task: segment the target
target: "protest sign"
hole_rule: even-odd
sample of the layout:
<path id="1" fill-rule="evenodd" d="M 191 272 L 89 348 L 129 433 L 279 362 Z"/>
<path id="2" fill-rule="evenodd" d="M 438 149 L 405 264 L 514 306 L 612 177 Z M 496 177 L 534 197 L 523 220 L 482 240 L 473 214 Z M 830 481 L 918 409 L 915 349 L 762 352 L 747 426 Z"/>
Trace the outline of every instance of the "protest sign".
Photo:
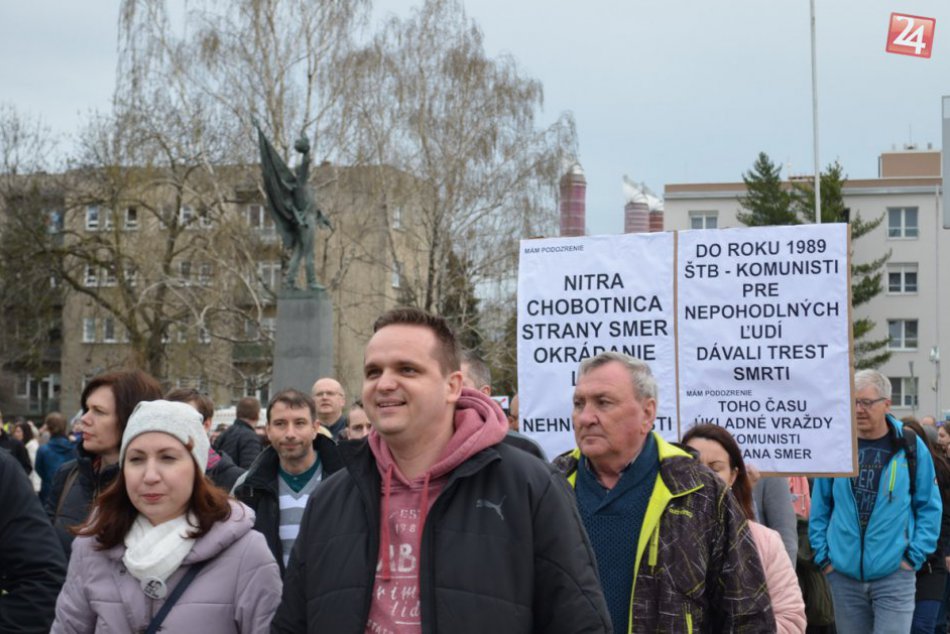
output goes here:
<path id="1" fill-rule="evenodd" d="M 574 447 L 571 417 L 573 389 L 580 360 L 608 349 L 624 352 L 649 363 L 660 388 L 656 431 L 675 441 L 696 421 L 721 424 L 737 437 L 746 457 L 764 473 L 854 473 L 856 452 L 852 424 L 848 225 L 819 225 L 596 236 L 523 241 L 520 246 L 518 309 L 520 430 L 536 439 L 550 456 Z"/>
<path id="2" fill-rule="evenodd" d="M 522 241 L 520 248 L 518 334 L 520 430 L 533 436 L 551 457 L 574 446 L 571 420 L 573 391 L 579 360 L 606 350 L 617 350 L 649 362 L 656 376 L 660 397 L 656 429 L 667 438 L 675 439 L 675 371 L 673 283 L 673 233 L 650 233 Z"/>
<path id="3" fill-rule="evenodd" d="M 812 473 L 851 472 L 853 467 L 852 417 L 847 225 L 831 224 L 683 232 L 678 233 L 678 339 L 680 395 L 679 414 L 683 433 L 695 422 L 714 422 L 731 432 L 742 447 L 744 457 L 763 472 Z"/>

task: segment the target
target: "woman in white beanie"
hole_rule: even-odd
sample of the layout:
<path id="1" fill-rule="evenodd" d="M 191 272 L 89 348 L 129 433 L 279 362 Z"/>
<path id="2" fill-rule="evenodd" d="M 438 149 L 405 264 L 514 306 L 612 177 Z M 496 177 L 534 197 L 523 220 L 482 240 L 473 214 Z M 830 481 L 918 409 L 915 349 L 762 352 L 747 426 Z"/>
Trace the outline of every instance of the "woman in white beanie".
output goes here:
<path id="1" fill-rule="evenodd" d="M 209 483 L 204 475 L 208 454 L 208 442 L 199 412 L 187 404 L 160 400 L 139 403 L 132 414 L 122 437 L 119 460 L 121 470 L 115 482 L 99 496 L 89 520 L 76 530 L 66 582 L 57 602 L 53 632 L 142 631 L 188 632 L 199 631 L 205 634 L 267 632 L 282 592 L 279 570 L 262 535 L 253 530 L 254 512 Z"/>

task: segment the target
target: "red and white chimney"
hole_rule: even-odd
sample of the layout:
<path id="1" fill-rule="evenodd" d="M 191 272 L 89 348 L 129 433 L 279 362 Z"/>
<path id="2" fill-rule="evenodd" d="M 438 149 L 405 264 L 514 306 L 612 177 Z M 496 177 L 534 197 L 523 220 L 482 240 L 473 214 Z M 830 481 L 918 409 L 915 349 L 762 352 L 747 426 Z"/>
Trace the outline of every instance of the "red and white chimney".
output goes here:
<path id="1" fill-rule="evenodd" d="M 643 233 L 649 231 L 649 210 L 647 202 L 644 198 L 643 200 L 634 200 L 626 203 L 624 209 L 624 233 Z"/>
<path id="2" fill-rule="evenodd" d="M 585 222 L 586 196 L 586 179 L 580 165 L 576 162 L 568 172 L 564 174 L 560 180 L 560 235 L 565 237 L 584 236 L 586 232 Z"/>
<path id="3" fill-rule="evenodd" d="M 638 183 L 624 174 L 622 181 L 622 189 L 626 200 L 624 208 L 624 233 L 662 232 L 664 223 L 663 214 L 664 202 L 658 197 L 643 183 Z"/>

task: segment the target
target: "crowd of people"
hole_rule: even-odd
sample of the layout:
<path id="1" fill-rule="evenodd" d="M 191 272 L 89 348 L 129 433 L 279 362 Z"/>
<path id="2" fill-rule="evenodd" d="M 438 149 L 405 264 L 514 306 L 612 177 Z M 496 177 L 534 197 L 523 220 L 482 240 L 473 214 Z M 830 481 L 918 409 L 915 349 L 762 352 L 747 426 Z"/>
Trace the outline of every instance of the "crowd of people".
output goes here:
<path id="1" fill-rule="evenodd" d="M 84 388 L 74 435 L 65 416 L 50 412 L 39 429 L 26 420 L 0 430 L 0 632 L 258 632 L 407 633 L 462 632 L 738 632 L 945 633 L 950 559 L 950 434 L 932 420 L 897 420 L 890 412 L 890 381 L 875 370 L 858 371 L 854 378 L 859 472 L 855 478 L 761 477 L 727 430 L 714 424 L 694 424 L 677 444 L 653 431 L 660 396 L 649 365 L 621 353 L 605 352 L 579 363 L 573 397 L 574 449 L 550 460 L 535 440 L 518 433 L 517 398 L 506 413 L 491 397 L 491 370 L 474 352 L 462 351 L 445 319 L 415 309 L 398 308 L 381 315 L 365 348 L 362 395 L 349 405 L 343 386 L 332 377 L 320 377 L 309 393 L 283 388 L 264 407 L 253 397 L 239 400 L 233 424 L 213 429 L 214 403 L 195 390 L 163 391 L 159 381 L 137 369 L 97 375 Z"/>

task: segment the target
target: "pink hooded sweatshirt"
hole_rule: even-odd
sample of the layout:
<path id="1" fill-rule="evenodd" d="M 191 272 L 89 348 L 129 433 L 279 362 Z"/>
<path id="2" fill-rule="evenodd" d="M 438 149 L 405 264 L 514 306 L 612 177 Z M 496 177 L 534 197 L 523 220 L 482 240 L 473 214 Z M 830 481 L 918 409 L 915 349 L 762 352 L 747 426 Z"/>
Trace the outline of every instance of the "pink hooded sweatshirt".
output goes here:
<path id="1" fill-rule="evenodd" d="M 454 433 L 434 465 L 424 474 L 409 481 L 398 468 L 388 447 L 379 435 L 374 432 L 369 436 L 369 446 L 375 457 L 382 479 L 380 548 L 372 601 L 366 631 L 376 634 L 422 634 L 419 583 L 421 540 L 426 517 L 454 469 L 477 453 L 502 441 L 508 430 L 507 418 L 497 403 L 479 392 L 464 387 L 455 411 Z"/>

